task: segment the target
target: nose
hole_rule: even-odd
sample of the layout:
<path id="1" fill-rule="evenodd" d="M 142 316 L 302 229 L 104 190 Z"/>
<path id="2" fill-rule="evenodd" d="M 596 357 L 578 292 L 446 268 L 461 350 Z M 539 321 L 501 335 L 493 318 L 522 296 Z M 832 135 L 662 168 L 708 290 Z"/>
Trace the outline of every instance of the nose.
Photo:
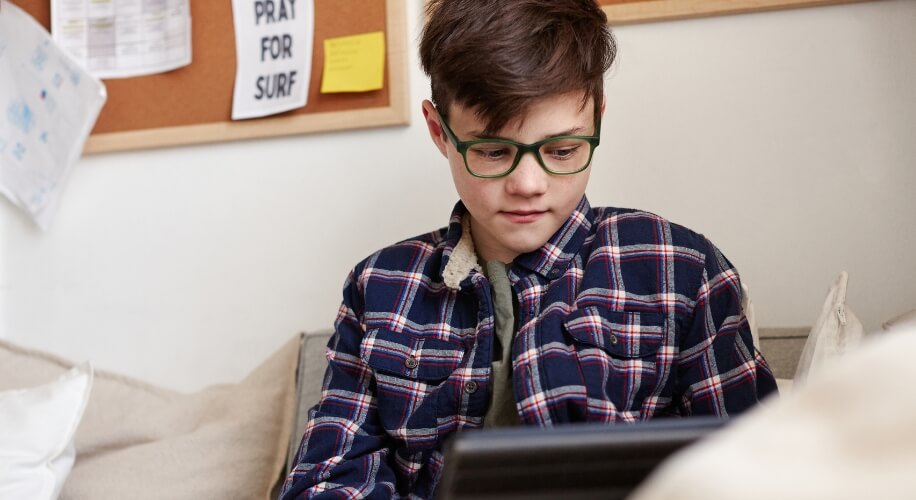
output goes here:
<path id="1" fill-rule="evenodd" d="M 547 189 L 549 174 L 540 165 L 534 153 L 528 153 L 522 155 L 517 166 L 506 178 L 506 191 L 510 194 L 527 197 L 537 196 L 545 193 Z"/>

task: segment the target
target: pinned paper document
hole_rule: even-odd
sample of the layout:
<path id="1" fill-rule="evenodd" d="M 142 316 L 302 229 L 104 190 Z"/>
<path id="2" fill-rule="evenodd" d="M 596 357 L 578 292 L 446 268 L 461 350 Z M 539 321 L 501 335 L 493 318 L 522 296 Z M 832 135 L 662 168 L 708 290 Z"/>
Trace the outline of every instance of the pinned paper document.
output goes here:
<path id="1" fill-rule="evenodd" d="M 125 1 L 117 0 L 51 0 L 51 29 L 54 40 L 99 78 L 125 78 L 169 71 L 190 64 L 192 56 L 191 41 L 191 21 L 189 0 Z"/>
<path id="2" fill-rule="evenodd" d="M 357 35 L 325 39 L 324 44 L 324 66 L 321 93 L 350 92 L 362 92 L 383 89 L 383 84 L 385 57 L 385 40 L 383 32 L 379 31 Z"/>
<path id="3" fill-rule="evenodd" d="M 26 13 L 10 2 L 4 2 L 0 14 L 0 191 L 16 205 L 29 213 L 40 227 L 46 228 L 55 210 L 68 175 L 79 159 L 84 145 L 106 98 L 105 86 L 90 74 L 68 53 L 55 43 L 45 29 Z"/>
<path id="4" fill-rule="evenodd" d="M 310 81 L 314 32 L 314 0 L 309 0 L 232 0 L 235 31 L 236 55 L 236 75 L 233 95 L 232 120 L 263 117 L 303 107 L 307 104 Z"/>

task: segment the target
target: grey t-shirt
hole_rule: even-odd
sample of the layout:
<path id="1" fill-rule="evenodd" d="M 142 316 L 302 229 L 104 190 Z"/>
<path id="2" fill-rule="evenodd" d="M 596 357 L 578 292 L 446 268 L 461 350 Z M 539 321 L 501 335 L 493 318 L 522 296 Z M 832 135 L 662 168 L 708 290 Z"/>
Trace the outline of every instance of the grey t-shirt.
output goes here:
<path id="1" fill-rule="evenodd" d="M 493 295 L 496 339 L 494 339 L 494 355 L 491 378 L 492 388 L 492 399 L 484 420 L 484 427 L 514 426 L 520 423 L 516 405 L 512 383 L 512 368 L 511 347 L 515 332 L 515 318 L 513 294 L 508 277 L 507 265 L 498 261 L 488 261 L 486 265 L 486 273 L 493 289 Z"/>

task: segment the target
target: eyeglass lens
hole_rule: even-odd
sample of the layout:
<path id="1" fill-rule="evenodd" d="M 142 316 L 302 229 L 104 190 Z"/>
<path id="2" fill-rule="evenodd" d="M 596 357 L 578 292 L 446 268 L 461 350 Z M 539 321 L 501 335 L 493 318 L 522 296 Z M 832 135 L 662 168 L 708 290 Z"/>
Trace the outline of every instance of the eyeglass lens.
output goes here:
<path id="1" fill-rule="evenodd" d="M 575 138 L 560 138 L 546 142 L 541 145 L 537 152 L 542 165 L 551 171 L 560 173 L 577 171 L 583 169 L 589 161 L 591 147 L 588 141 Z M 498 175 L 507 171 L 512 168 L 519 153 L 517 146 L 510 144 L 494 142 L 495 143 L 477 143 L 470 146 L 465 155 L 468 167 L 477 175 Z"/>

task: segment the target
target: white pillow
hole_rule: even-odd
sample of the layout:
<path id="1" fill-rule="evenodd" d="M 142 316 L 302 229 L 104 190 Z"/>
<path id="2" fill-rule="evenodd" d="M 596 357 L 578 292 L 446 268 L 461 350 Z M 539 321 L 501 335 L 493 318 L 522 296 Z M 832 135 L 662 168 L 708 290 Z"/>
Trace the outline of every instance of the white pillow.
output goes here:
<path id="1" fill-rule="evenodd" d="M 885 331 L 893 331 L 905 329 L 916 330 L 916 309 L 913 309 L 890 320 L 889 320 L 882 325 L 882 329 Z"/>
<path id="2" fill-rule="evenodd" d="M 760 350 L 760 344 L 759 331 L 756 319 L 756 315 L 753 303 L 750 297 L 749 289 L 742 280 L 741 285 L 742 296 L 741 307 L 749 326 L 752 336 L 753 345 L 755 349 Z"/>
<path id="3" fill-rule="evenodd" d="M 88 401 L 93 379 L 93 372 L 90 363 L 85 363 L 70 370 L 53 382 L 33 388 L 4 391 L 0 393 L 0 499 L 11 499 L 53 500 L 58 496 L 75 460 L 74 436 Z"/>
<path id="4" fill-rule="evenodd" d="M 848 275 L 844 270 L 836 279 L 828 292 L 820 314 L 806 341 L 795 373 L 794 382 L 799 383 L 820 371 L 826 363 L 842 356 L 856 348 L 862 341 L 864 334 L 864 328 L 861 322 L 846 305 Z"/>

